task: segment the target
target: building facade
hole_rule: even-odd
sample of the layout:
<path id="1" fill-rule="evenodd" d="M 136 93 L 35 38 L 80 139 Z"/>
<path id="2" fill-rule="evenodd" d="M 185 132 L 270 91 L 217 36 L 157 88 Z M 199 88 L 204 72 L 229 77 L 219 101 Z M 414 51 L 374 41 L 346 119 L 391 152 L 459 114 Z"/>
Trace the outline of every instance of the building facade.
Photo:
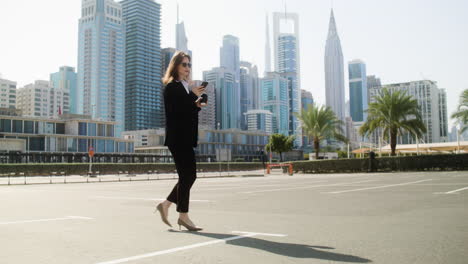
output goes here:
<path id="1" fill-rule="evenodd" d="M 360 60 L 354 60 L 348 63 L 349 79 L 350 115 L 353 121 L 358 122 L 362 122 L 367 119 L 367 115 L 366 111 L 368 108 L 368 96 L 367 92 L 368 90 L 367 83 L 366 66 L 364 62 Z"/>
<path id="2" fill-rule="evenodd" d="M 78 81 L 77 85 L 78 95 L 77 102 L 78 114 L 91 115 L 93 119 L 97 119 L 116 122 L 116 132 L 118 136 L 124 130 L 125 124 L 125 31 L 121 4 L 111 0 L 82 0 L 81 17 L 79 20 L 78 51 L 78 68 L 77 77 Z"/>
<path id="3" fill-rule="evenodd" d="M 16 82 L 4 79 L 0 79 L 0 107 L 3 108 L 16 108 L 17 96 L 17 90 L 16 88 L 17 84 Z"/>
<path id="4" fill-rule="evenodd" d="M 69 101 L 69 95 L 68 90 L 53 87 L 49 81 L 41 80 L 36 80 L 33 84 L 29 84 L 24 87 L 17 90 L 17 108 L 22 110 L 23 115 L 29 116 L 52 117 L 56 117 L 64 113 L 69 113 L 70 106 Z"/>
<path id="5" fill-rule="evenodd" d="M 59 89 L 69 94 L 69 113 L 77 114 L 77 96 L 78 98 L 77 89 L 77 75 L 75 71 L 75 68 L 67 66 L 60 67 L 58 72 L 50 74 L 50 83 L 55 89 Z"/>
<path id="6" fill-rule="evenodd" d="M 271 112 L 266 110 L 248 110 L 244 115 L 246 116 L 247 124 L 247 130 L 252 131 L 260 131 L 264 132 L 268 134 L 272 134 L 273 130 L 273 126 L 272 119 L 273 121 L 273 116 Z"/>
<path id="7" fill-rule="evenodd" d="M 427 131 L 422 138 L 419 138 L 419 143 L 430 143 L 445 142 L 448 140 L 446 131 L 448 131 L 447 117 L 445 89 L 439 89 L 436 82 L 428 80 L 423 80 L 417 81 L 384 85 L 380 88 L 374 88 L 369 90 L 370 94 L 371 102 L 375 102 L 375 96 L 378 96 L 384 87 L 391 92 L 400 91 L 404 91 L 413 98 L 416 99 L 421 112 L 422 119 L 426 127 Z M 401 144 L 416 144 L 416 138 L 408 133 L 404 133 L 403 135 L 397 137 L 398 143 Z M 381 138 L 381 133 L 377 136 Z M 379 142 L 372 142 L 377 144 Z"/>
<path id="8" fill-rule="evenodd" d="M 96 153 L 129 153 L 134 152 L 133 141 L 121 139 L 115 137 L 115 122 L 101 121 L 93 120 L 88 116 L 64 114 L 58 118 L 48 118 L 0 115 L 0 139 L 4 138 L 11 139 L 19 139 L 23 140 L 26 152 L 78 152 L 87 153 L 89 147 L 93 146 Z"/>
<path id="9" fill-rule="evenodd" d="M 260 85 L 262 93 L 261 98 L 261 102 L 263 106 L 263 110 L 266 110 L 272 113 L 272 133 L 279 133 L 288 136 L 289 134 L 289 104 L 288 81 L 287 79 L 283 78 L 281 74 L 273 72 L 271 72 L 265 77 L 260 80 Z"/>
<path id="10" fill-rule="evenodd" d="M 275 71 L 281 73 L 282 77 L 288 80 L 288 108 L 289 112 L 288 135 L 295 135 L 295 147 L 302 147 L 302 130 L 300 122 L 295 114 L 300 112 L 301 108 L 301 91 L 300 70 L 299 27 L 299 19 L 298 14 L 294 13 L 276 12 L 273 15 L 273 31 L 275 58 Z"/>
<path id="11" fill-rule="evenodd" d="M 344 73 L 343 56 L 340 39 L 337 30 L 333 11 L 332 9 L 330 18 L 328 35 L 326 43 L 324 60 L 325 64 L 325 73 L 326 105 L 330 107 L 335 113 L 338 119 L 344 121 L 345 113 L 345 102 Z"/>
<path id="12" fill-rule="evenodd" d="M 162 76 L 161 49 L 160 45 L 161 39 L 161 5 L 153 0 L 125 0 L 121 2 L 122 8 L 123 19 L 125 27 L 125 56 L 125 130 L 135 130 L 150 129 L 160 127 L 164 127 L 164 112 L 161 80 Z"/>
<path id="13" fill-rule="evenodd" d="M 314 103 L 313 97 L 311 92 L 303 89 L 301 89 L 301 101 L 302 109 L 305 110 Z"/>
<path id="14" fill-rule="evenodd" d="M 257 67 L 248 62 L 242 61 L 240 63 L 240 106 L 242 115 L 241 124 L 241 130 L 247 130 L 247 121 L 244 115 L 247 111 L 254 109 L 259 109 L 259 99 L 260 93 L 258 87 L 258 72 Z"/>
<path id="15" fill-rule="evenodd" d="M 216 127 L 220 129 L 238 129 L 240 125 L 240 121 L 241 117 L 239 115 L 240 103 L 238 90 L 235 89 L 235 74 L 231 71 L 223 67 L 218 67 L 211 70 L 203 72 L 203 80 L 208 82 L 214 86 L 215 96 L 216 118 Z"/>

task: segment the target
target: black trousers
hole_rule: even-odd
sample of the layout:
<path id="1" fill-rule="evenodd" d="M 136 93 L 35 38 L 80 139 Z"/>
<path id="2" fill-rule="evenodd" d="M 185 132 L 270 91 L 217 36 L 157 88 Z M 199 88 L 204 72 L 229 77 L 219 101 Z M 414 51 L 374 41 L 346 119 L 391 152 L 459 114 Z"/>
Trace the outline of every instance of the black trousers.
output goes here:
<path id="1" fill-rule="evenodd" d="M 170 146 L 168 147 L 174 159 L 179 179 L 177 183 L 167 198 L 167 200 L 176 204 L 177 204 L 177 212 L 183 213 L 187 213 L 189 209 L 190 190 L 197 177 L 196 174 L 196 166 L 195 155 L 193 147 L 189 145 L 181 146 Z"/>

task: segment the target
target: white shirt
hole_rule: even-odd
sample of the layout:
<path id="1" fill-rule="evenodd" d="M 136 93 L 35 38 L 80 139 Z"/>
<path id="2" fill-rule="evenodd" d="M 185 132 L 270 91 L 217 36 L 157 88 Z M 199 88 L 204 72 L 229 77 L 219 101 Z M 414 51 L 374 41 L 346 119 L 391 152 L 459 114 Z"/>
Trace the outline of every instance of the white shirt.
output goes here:
<path id="1" fill-rule="evenodd" d="M 181 81 L 188 94 L 189 94 L 190 90 L 189 92 L 189 83 L 185 80 L 183 80 Z"/>

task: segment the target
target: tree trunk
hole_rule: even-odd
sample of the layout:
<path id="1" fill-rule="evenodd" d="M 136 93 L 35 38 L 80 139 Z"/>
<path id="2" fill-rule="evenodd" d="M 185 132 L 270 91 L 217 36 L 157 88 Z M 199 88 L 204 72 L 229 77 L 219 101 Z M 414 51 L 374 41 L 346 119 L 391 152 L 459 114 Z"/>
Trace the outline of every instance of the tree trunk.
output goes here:
<path id="1" fill-rule="evenodd" d="M 391 156 L 395 156 L 396 154 L 396 147 L 397 141 L 396 143 L 397 131 L 395 130 L 391 130 L 390 133 L 390 140 L 391 152 Z"/>
<path id="2" fill-rule="evenodd" d="M 280 162 L 284 161 L 283 160 L 282 156 L 282 152 L 279 152 L 280 156 Z"/>
<path id="3" fill-rule="evenodd" d="M 319 143 L 320 143 L 318 139 L 314 137 L 314 145 L 316 157 L 317 161 L 319 158 Z"/>

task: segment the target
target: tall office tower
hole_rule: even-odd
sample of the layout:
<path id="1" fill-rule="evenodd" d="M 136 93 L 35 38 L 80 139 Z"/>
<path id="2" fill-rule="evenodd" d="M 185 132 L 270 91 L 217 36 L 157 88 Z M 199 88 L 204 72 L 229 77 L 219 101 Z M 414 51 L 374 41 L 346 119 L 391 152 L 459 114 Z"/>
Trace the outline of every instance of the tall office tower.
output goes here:
<path id="1" fill-rule="evenodd" d="M 17 98 L 17 91 L 16 87 L 17 83 L 9 80 L 3 79 L 0 78 L 0 108 L 16 108 Z"/>
<path id="2" fill-rule="evenodd" d="M 313 102 L 313 97 L 311 92 L 303 89 L 301 89 L 301 101 L 302 109 L 305 110 L 307 109 L 309 105 L 313 105 L 314 101 Z"/>
<path id="3" fill-rule="evenodd" d="M 247 124 L 247 130 L 252 131 L 262 131 L 271 134 L 273 130 L 272 127 L 272 114 L 271 112 L 267 110 L 262 110 L 257 109 L 253 110 L 250 110 L 243 114 L 246 116 Z"/>
<path id="4" fill-rule="evenodd" d="M 410 82 L 385 85 L 381 88 L 377 87 L 369 90 L 370 94 L 370 103 L 375 102 L 375 96 L 378 96 L 384 87 L 391 92 L 400 91 L 404 91 L 413 98 L 417 100 L 421 113 L 422 119 L 426 127 L 427 131 L 422 138 L 419 138 L 419 142 L 430 143 L 443 142 L 447 139 L 446 132 L 448 128 L 446 113 L 446 104 L 447 106 L 445 91 L 444 89 L 439 89 L 436 82 L 429 80 L 423 80 L 419 81 L 414 81 Z M 397 137 L 398 144 L 416 144 L 416 138 L 408 133 L 404 133 L 403 135 Z"/>
<path id="5" fill-rule="evenodd" d="M 202 109 L 199 113 L 199 123 L 198 123 L 200 128 L 209 129 L 216 129 L 216 97 L 214 84 L 210 83 L 209 83 L 206 88 L 205 94 L 206 93 L 208 97 L 208 101 L 206 106 L 202 107 Z M 195 80 L 194 83 L 195 86 L 200 86 L 202 82 L 203 81 Z"/>
<path id="6" fill-rule="evenodd" d="M 325 78 L 326 100 L 326 105 L 330 107 L 335 113 L 338 119 L 344 121 L 345 111 L 344 107 L 345 103 L 344 76 L 343 55 L 341 47 L 340 39 L 338 35 L 333 11 L 332 9 L 329 25 L 328 37 L 326 42 L 324 62 L 325 62 Z"/>
<path id="7" fill-rule="evenodd" d="M 52 86 L 57 89 L 61 89 L 69 94 L 69 112 L 75 114 L 77 113 L 77 100 L 78 96 L 77 91 L 77 73 L 75 72 L 75 68 L 67 66 L 60 67 L 58 72 L 50 74 L 50 81 Z"/>
<path id="8" fill-rule="evenodd" d="M 288 136 L 289 134 L 289 122 L 290 124 L 289 105 L 288 79 L 284 78 L 281 74 L 274 72 L 269 72 L 265 77 L 260 79 L 261 99 L 263 107 L 262 108 L 269 111 L 273 114 L 272 119 L 272 125 L 273 133 L 279 133 Z"/>
<path id="9" fill-rule="evenodd" d="M 161 19 L 161 5 L 153 0 L 125 0 L 121 2 L 126 35 L 125 60 L 125 130 L 140 130 L 164 127 L 164 111 L 161 80 L 162 76 L 161 51 L 160 43 L 161 39 L 160 35 Z"/>
<path id="10" fill-rule="evenodd" d="M 240 61 L 240 106 L 242 115 L 241 116 L 241 130 L 247 130 L 247 122 L 245 114 L 248 111 L 254 109 L 258 109 L 259 92 L 258 87 L 258 73 L 257 66 L 253 66 L 250 62 Z"/>
<path id="11" fill-rule="evenodd" d="M 367 120 L 367 114 L 366 110 L 368 109 L 367 81 L 366 70 L 366 65 L 363 61 L 359 60 L 354 60 L 348 63 L 349 77 L 349 86 L 350 108 L 350 116 L 354 122 L 361 122 Z"/>
<path id="12" fill-rule="evenodd" d="M 172 58 L 176 52 L 177 50 L 174 48 L 163 48 L 161 52 L 161 62 L 162 68 L 161 66 L 162 72 L 161 76 L 164 77 L 164 75 L 167 69 Z"/>
<path id="13" fill-rule="evenodd" d="M 60 114 L 69 112 L 69 95 L 68 90 L 64 90 L 59 88 L 54 88 L 49 81 L 41 80 L 36 80 L 33 84 L 29 84 L 22 88 L 18 89 L 17 94 L 17 108 L 22 110 L 23 115 L 30 116 L 53 117 L 58 117 Z"/>
<path id="14" fill-rule="evenodd" d="M 233 87 L 235 95 L 231 100 L 236 100 L 232 102 L 240 106 L 241 103 L 240 100 L 241 96 L 240 87 L 240 63 L 239 44 L 239 40 L 237 37 L 230 35 L 225 35 L 223 38 L 223 44 L 220 50 L 220 67 L 223 67 L 234 74 L 234 87 Z M 241 108 L 237 106 L 236 110 L 237 110 L 236 116 L 238 117 L 237 121 L 236 128 L 241 128 Z"/>
<path id="15" fill-rule="evenodd" d="M 274 45 L 275 71 L 281 74 L 283 78 L 288 79 L 288 106 L 289 114 L 288 135 L 296 135 L 295 143 L 296 147 L 302 147 L 302 130 L 300 122 L 294 113 L 299 113 L 301 109 L 301 93 L 300 70 L 299 27 L 299 21 L 298 14 L 294 13 L 275 12 L 273 15 L 273 29 Z"/>
<path id="16" fill-rule="evenodd" d="M 266 76 L 267 74 L 267 73 L 272 71 L 271 64 L 271 54 L 270 41 L 269 28 L 269 24 L 268 15 L 266 15 L 266 31 L 265 50 L 265 68 L 263 76 Z"/>
<path id="17" fill-rule="evenodd" d="M 447 110 L 447 99 L 446 90 L 442 88 L 439 91 L 438 106 L 439 118 L 440 142 L 448 142 L 448 131 Z"/>
<path id="18" fill-rule="evenodd" d="M 177 13 L 176 34 L 176 50 L 178 51 L 182 51 L 186 53 L 191 56 L 192 61 L 193 63 L 193 56 L 192 51 L 188 49 L 188 39 L 186 35 L 185 26 L 183 20 L 181 23 L 179 20 L 179 7 L 177 3 Z M 193 72 L 193 67 L 191 72 L 192 74 Z"/>
<path id="19" fill-rule="evenodd" d="M 374 75 L 369 75 L 371 76 L 367 76 L 367 89 L 369 90 L 373 88 L 382 87 L 380 78 L 378 78 Z M 368 103 L 370 99 L 368 92 Z"/>
<path id="20" fill-rule="evenodd" d="M 125 38 L 121 4 L 112 0 L 82 0 L 81 18 L 79 20 L 79 28 L 77 88 L 78 97 L 77 100 L 77 109 L 79 114 L 91 115 L 95 119 L 116 122 L 115 130 L 116 132 L 115 136 L 119 137 L 124 128 L 125 114 Z"/>
<path id="21" fill-rule="evenodd" d="M 234 128 L 239 129 L 240 122 L 239 121 L 241 117 L 239 115 L 240 109 L 238 93 L 235 89 L 235 74 L 231 71 L 223 67 L 216 67 L 209 71 L 203 71 L 203 80 L 208 82 L 214 86 L 215 94 L 216 118 L 217 128 L 222 129 L 230 129 Z"/>

